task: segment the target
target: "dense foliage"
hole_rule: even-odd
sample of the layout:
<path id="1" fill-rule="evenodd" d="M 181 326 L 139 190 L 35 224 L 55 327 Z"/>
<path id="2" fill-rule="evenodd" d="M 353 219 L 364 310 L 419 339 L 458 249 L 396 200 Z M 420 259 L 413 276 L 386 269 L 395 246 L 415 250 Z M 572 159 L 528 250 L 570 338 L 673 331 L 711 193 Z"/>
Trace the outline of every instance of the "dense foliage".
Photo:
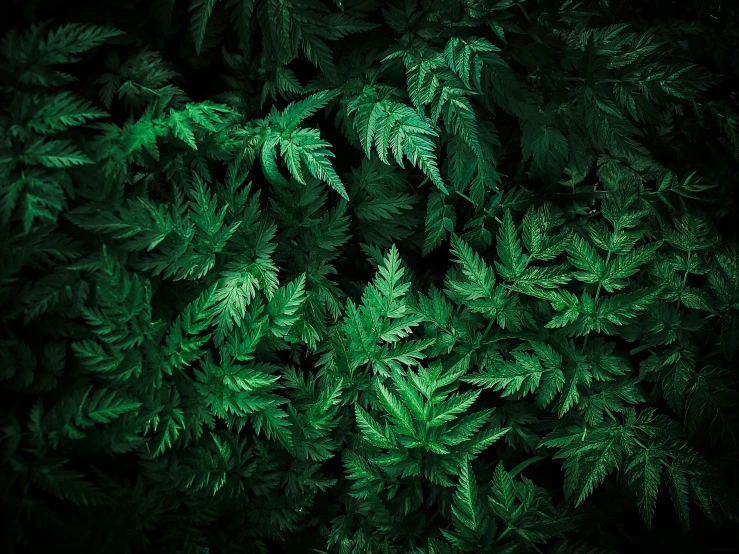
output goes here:
<path id="1" fill-rule="evenodd" d="M 526 0 L 130 0 L 89 2 L 15 1 L 0 43 L 0 398 L 0 510 L 3 552 L 73 552 L 429 554 L 491 553 L 717 552 L 731 550 L 739 512 L 736 349 L 739 339 L 739 242 L 732 226 L 739 164 L 736 15 L 718 2 L 652 3 Z"/>

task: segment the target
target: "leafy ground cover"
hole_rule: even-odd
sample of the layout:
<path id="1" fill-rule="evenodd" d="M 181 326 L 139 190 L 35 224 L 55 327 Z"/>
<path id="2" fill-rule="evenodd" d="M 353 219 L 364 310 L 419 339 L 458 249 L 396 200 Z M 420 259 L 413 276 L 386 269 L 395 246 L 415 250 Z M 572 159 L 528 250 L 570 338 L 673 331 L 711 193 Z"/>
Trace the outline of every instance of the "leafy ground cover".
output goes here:
<path id="1" fill-rule="evenodd" d="M 496 553 L 720 552 L 735 549 L 737 532 L 737 345 L 739 341 L 739 249 L 734 225 L 739 141 L 736 12 L 720 2 L 651 3 L 526 0 L 131 0 L 123 2 L 12 2 L 0 44 L 0 399 L 0 512 L 4 553 L 73 552 L 429 554 Z"/>

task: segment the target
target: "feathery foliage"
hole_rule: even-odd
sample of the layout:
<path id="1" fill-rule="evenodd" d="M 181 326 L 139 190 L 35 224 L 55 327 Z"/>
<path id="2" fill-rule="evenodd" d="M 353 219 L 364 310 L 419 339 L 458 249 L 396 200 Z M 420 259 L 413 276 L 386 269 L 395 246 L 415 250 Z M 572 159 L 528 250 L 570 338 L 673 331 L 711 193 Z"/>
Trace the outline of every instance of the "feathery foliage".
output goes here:
<path id="1" fill-rule="evenodd" d="M 0 39 L 0 320 L 0 516 L 6 521 L 2 552 L 61 552 L 435 554 L 730 551 L 739 516 L 737 473 L 737 347 L 739 343 L 739 249 L 732 221 L 739 156 L 736 10 L 718 2 L 655 3 L 522 0 L 165 0 L 59 4 L 36 0 L 11 3 Z"/>

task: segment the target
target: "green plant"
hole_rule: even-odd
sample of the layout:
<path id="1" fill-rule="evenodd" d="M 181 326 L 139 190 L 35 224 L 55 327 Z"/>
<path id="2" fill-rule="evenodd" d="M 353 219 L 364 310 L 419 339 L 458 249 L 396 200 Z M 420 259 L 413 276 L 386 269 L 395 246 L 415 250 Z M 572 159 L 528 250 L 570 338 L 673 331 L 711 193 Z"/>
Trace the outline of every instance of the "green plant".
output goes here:
<path id="1" fill-rule="evenodd" d="M 625 17 L 626 3 L 525 0 L 324 0 L 163 0 L 101 4 L 99 13 L 55 14 L 53 6 L 33 1 L 24 8 L 28 26 L 5 32 L 0 48 L 0 295 L 2 299 L 0 515 L 13 524 L 3 540 L 6 552 L 39 552 L 53 539 L 59 551 L 148 552 L 527 553 L 650 551 L 669 539 L 686 548 L 721 548 L 720 533 L 737 523 L 735 360 L 739 325 L 739 251 L 729 227 L 739 152 L 736 111 L 728 99 L 712 93 L 722 81 L 676 43 L 702 27 L 682 20 L 645 27 Z"/>

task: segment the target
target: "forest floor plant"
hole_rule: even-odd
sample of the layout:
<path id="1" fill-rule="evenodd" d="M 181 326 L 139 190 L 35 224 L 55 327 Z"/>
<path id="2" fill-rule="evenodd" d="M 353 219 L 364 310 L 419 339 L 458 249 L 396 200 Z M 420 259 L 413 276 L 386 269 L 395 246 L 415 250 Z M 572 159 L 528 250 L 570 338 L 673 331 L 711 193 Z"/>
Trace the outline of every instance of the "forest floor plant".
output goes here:
<path id="1" fill-rule="evenodd" d="M 107 553 L 566 554 L 727 551 L 738 534 L 737 363 L 739 337 L 739 242 L 734 228 L 739 158 L 736 13 L 717 2 L 642 5 L 624 0 L 140 0 L 60 2 L 12 1 L 0 44 L 0 399 L 0 510 L 3 553 Z"/>

